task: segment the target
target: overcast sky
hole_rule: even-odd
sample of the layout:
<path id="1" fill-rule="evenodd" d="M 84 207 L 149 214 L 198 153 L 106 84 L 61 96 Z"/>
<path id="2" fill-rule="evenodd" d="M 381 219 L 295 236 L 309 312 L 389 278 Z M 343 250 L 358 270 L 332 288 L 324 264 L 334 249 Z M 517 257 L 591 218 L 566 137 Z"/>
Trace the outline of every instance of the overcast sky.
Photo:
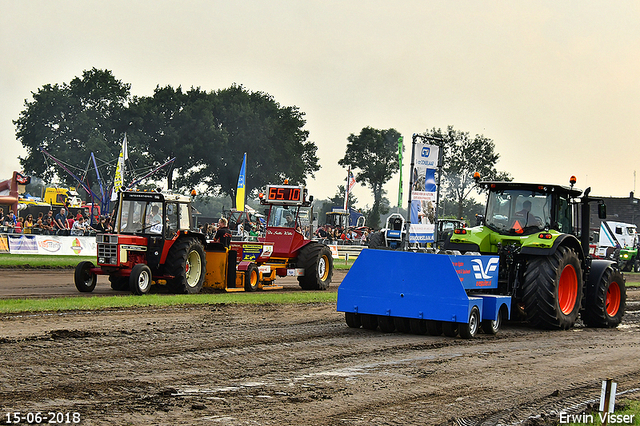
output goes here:
<path id="1" fill-rule="evenodd" d="M 501 157 L 497 167 L 519 180 L 566 184 L 571 174 L 578 176 L 578 187 L 592 186 L 594 195 L 627 196 L 634 188 L 640 153 L 640 1 L 366 1 L 362 0 L 162 1 L 100 1 L 0 0 L 0 179 L 20 169 L 17 157 L 26 154 L 15 137 L 14 121 L 24 108 L 24 101 L 45 84 L 68 82 L 92 67 L 111 70 L 116 78 L 130 84 L 133 95 L 150 96 L 157 84 L 217 90 L 238 82 L 250 90 L 268 92 L 283 106 L 297 105 L 305 114 L 310 138 L 317 146 L 321 169 L 307 185 L 316 199 L 332 196 L 347 174 L 336 162 L 344 156 L 348 135 L 369 126 L 380 129 L 396 128 L 409 142 L 412 134 L 447 126 L 493 139 Z M 357 186 L 354 192 L 361 206 L 373 203 L 369 189 Z M 398 176 L 386 186 L 393 206 L 397 200 Z M 247 155 L 260 155 L 258 147 Z M 404 176 L 408 180 L 408 163 Z"/>

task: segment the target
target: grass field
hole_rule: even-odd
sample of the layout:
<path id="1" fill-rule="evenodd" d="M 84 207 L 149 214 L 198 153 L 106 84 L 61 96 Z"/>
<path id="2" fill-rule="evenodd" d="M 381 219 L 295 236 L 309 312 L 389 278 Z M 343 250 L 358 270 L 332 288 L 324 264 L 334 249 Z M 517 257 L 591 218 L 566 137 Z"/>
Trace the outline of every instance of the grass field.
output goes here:
<path id="1" fill-rule="evenodd" d="M 40 268 L 47 269 L 51 268 L 55 269 L 62 268 L 74 268 L 80 262 L 84 260 L 90 260 L 95 262 L 95 256 L 73 256 L 31 255 L 8 254 L 4 253 L 0 255 L 0 268 Z"/>
<path id="2" fill-rule="evenodd" d="M 281 293 L 276 292 L 246 293 L 226 293 L 187 295 L 176 295 L 154 294 L 142 296 L 124 295 L 104 297 L 77 297 L 42 299 L 18 299 L 0 300 L 0 313 L 7 313 L 49 311 L 88 310 L 150 306 L 171 306 L 195 304 L 232 304 L 305 303 L 336 303 L 337 293 L 312 292 Z M 80 261 L 85 260 L 95 261 L 94 257 L 68 256 L 22 255 L 0 254 L 0 268 L 74 268 Z M 625 273 L 628 287 L 640 287 L 640 273 Z M 353 263 L 352 259 L 347 263 L 342 259 L 335 259 L 334 264 L 335 269 L 349 269 Z"/>
<path id="3" fill-rule="evenodd" d="M 338 293 L 313 291 L 302 292 L 290 293 L 269 292 L 251 293 L 223 293 L 184 295 L 162 294 L 150 294 L 142 296 L 124 295 L 101 297 L 65 297 L 45 299 L 14 299 L 0 300 L 0 313 L 38 312 L 53 311 L 88 310 L 95 310 L 117 308 L 127 308 L 151 306 L 162 307 L 188 305 L 251 304 L 279 304 L 336 303 Z"/>

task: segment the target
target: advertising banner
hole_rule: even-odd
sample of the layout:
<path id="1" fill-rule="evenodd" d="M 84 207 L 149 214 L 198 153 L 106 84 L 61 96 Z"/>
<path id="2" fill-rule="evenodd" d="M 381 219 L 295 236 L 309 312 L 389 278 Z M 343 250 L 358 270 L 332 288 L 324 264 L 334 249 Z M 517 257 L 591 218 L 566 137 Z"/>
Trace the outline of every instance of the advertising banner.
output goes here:
<path id="1" fill-rule="evenodd" d="M 434 241 L 437 189 L 435 173 L 438 165 L 439 150 L 438 146 L 416 142 L 413 146 L 414 151 L 413 155 L 414 161 L 414 166 L 412 171 L 411 206 L 410 218 L 411 222 L 409 241 L 412 243 L 426 243 Z"/>
<path id="2" fill-rule="evenodd" d="M 29 254 L 52 255 L 64 255 L 93 256 L 97 256 L 97 248 L 95 236 L 67 236 L 45 235 L 1 234 L 0 237 L 0 252 L 3 251 L 3 240 L 11 254 Z"/>

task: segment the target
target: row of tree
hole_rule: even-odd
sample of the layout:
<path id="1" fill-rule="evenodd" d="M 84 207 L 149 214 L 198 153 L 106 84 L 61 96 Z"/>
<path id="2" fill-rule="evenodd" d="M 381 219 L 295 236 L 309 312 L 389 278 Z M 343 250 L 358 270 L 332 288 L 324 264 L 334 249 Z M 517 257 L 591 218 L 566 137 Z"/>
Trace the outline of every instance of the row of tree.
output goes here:
<path id="1" fill-rule="evenodd" d="M 216 91 L 206 92 L 197 87 L 184 92 L 180 87 L 157 87 L 151 97 L 131 97 L 129 85 L 117 80 L 110 71 L 93 68 L 67 83 L 44 86 L 33 94 L 33 101 L 25 101 L 25 108 L 14 122 L 17 128 L 16 135 L 28 152 L 20 161 L 25 172 L 50 180 L 54 178 L 71 185 L 75 180 L 46 158 L 40 150 L 42 148 L 71 168 L 76 174 L 96 178 L 89 171 L 89 159 L 92 152 L 99 158 L 103 176 L 113 176 L 123 136 L 127 135 L 130 161 L 138 176 L 176 158 L 167 175 L 169 185 L 180 191 L 200 186 L 209 195 L 229 195 L 234 202 L 239 169 L 244 153 L 248 153 L 246 188 L 249 193 L 269 182 L 282 182 L 286 177 L 292 182 L 303 183 L 320 168 L 316 145 L 308 139 L 303 113 L 296 107 L 282 107 L 267 93 L 250 91 L 238 85 Z"/>
<path id="2" fill-rule="evenodd" d="M 303 113 L 295 106 L 283 107 L 267 93 L 250 91 L 239 84 L 209 93 L 196 87 L 184 92 L 181 87 L 157 87 L 151 97 L 131 96 L 130 85 L 116 79 L 110 71 L 92 68 L 67 83 L 45 85 L 32 94 L 33 99 L 25 102 L 25 108 L 14 122 L 17 136 L 28 154 L 20 160 L 24 172 L 50 181 L 56 178 L 69 186 L 77 183 L 40 152 L 43 148 L 97 188 L 89 157 L 94 152 L 102 176 L 113 176 L 123 136 L 128 135 L 129 161 L 139 176 L 175 158 L 173 166 L 155 177 L 156 181 L 166 176 L 169 187 L 182 191 L 200 187 L 204 196 L 229 196 L 234 204 L 239 167 L 244 153 L 248 153 L 245 184 L 249 195 L 253 195 L 270 183 L 280 183 L 286 178 L 292 183 L 303 184 L 320 169 L 316 143 L 310 141 Z M 442 172 L 444 206 L 455 204 L 455 216 L 462 217 L 470 204 L 469 196 L 474 187 L 472 177 L 476 170 L 488 179 L 508 179 L 508 174 L 497 172 L 495 165 L 499 157 L 492 140 L 480 135 L 473 137 L 450 126 L 444 131 L 434 128 L 423 135 L 437 138 L 445 154 L 445 165 Z M 378 228 L 380 215 L 390 211 L 383 187 L 399 170 L 398 145 L 399 132 L 394 129 L 380 130 L 365 126 L 359 133 L 348 135 L 345 154 L 338 164 L 353 171 L 356 181 L 373 192 L 373 205 L 366 212 L 368 224 Z"/>

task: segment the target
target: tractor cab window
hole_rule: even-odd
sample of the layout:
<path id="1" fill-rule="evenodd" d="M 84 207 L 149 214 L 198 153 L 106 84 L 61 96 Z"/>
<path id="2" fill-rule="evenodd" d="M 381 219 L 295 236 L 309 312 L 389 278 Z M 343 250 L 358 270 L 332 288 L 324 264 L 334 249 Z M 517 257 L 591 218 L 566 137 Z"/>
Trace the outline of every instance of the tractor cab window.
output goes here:
<path id="1" fill-rule="evenodd" d="M 573 233 L 572 225 L 572 209 L 570 201 L 567 197 L 561 195 L 558 199 L 558 217 L 557 221 L 558 225 L 558 231 L 565 233 Z"/>
<path id="2" fill-rule="evenodd" d="M 142 201 L 124 200 L 122 203 L 122 207 L 120 213 L 118 228 L 122 233 L 134 233 L 142 231 L 144 219 L 144 213 L 146 202 Z"/>
<path id="3" fill-rule="evenodd" d="M 165 238 L 169 239 L 172 238 L 175 233 L 178 229 L 178 203 L 166 203 L 166 223 Z"/>
<path id="4" fill-rule="evenodd" d="M 156 234 L 161 234 L 163 226 L 162 215 L 163 214 L 162 207 L 162 202 L 150 202 L 147 207 L 146 221 L 145 228 L 149 230 L 149 233 Z"/>
<path id="5" fill-rule="evenodd" d="M 551 196 L 546 194 L 523 190 L 505 190 L 505 191 L 490 192 L 487 208 L 486 225 L 500 233 L 517 235 L 534 233 L 545 229 L 549 229 L 551 220 L 550 210 L 551 208 Z"/>
<path id="6" fill-rule="evenodd" d="M 158 234 L 162 233 L 162 202 L 152 202 L 141 200 L 123 200 L 121 209 L 118 213 L 118 221 L 116 225 L 119 232 L 128 233 L 147 233 Z"/>
<path id="7" fill-rule="evenodd" d="M 283 227 L 296 228 L 296 208 L 286 208 L 283 206 L 273 206 L 270 212 L 268 226 L 271 227 Z"/>
<path id="8" fill-rule="evenodd" d="M 180 224 L 180 230 L 186 230 L 190 229 L 190 221 L 191 213 L 189 207 L 189 205 L 185 203 L 181 203 L 179 204 L 180 212 L 179 216 Z"/>

